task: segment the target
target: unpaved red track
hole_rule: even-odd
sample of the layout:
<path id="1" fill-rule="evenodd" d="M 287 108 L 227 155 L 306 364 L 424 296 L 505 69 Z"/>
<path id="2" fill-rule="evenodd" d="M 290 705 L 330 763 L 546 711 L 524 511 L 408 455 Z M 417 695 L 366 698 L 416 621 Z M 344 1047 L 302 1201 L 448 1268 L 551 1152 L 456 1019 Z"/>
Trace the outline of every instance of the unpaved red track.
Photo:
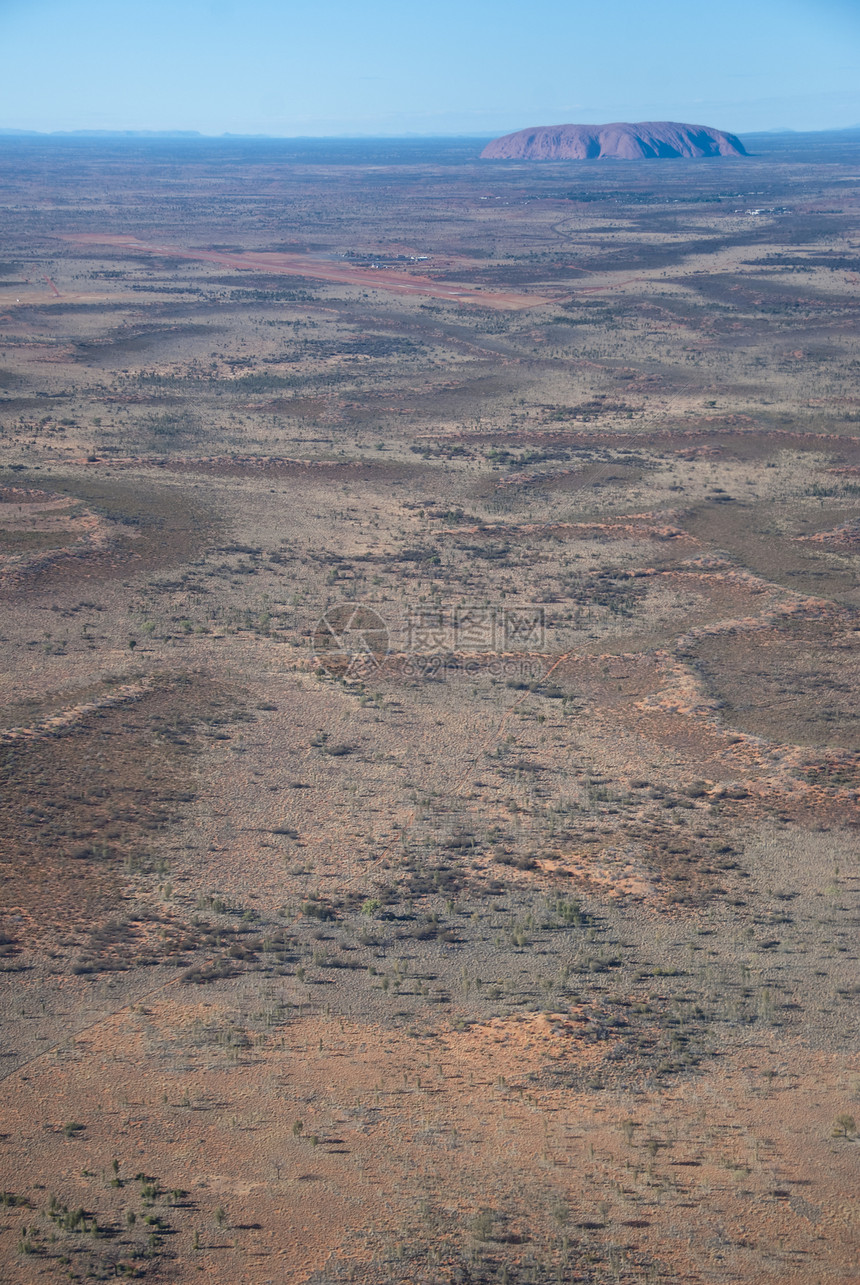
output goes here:
<path id="1" fill-rule="evenodd" d="M 419 295 L 502 310 L 515 310 L 544 305 L 552 301 L 547 297 L 508 292 L 489 291 L 470 284 L 442 284 L 421 275 L 407 275 L 401 270 L 365 268 L 346 263 L 313 258 L 303 254 L 254 251 L 234 253 L 144 242 L 132 236 L 116 234 L 82 233 L 63 235 L 61 239 L 74 243 L 108 245 L 122 248 L 133 254 L 148 253 L 162 256 L 207 261 L 248 271 L 304 277 L 406 294 Z"/>

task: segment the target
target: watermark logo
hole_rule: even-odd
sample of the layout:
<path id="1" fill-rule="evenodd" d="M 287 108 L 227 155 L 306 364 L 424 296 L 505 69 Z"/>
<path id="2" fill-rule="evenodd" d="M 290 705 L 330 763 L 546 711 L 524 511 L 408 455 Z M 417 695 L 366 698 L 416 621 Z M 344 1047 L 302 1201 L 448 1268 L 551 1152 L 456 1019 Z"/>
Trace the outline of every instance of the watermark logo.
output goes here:
<path id="1" fill-rule="evenodd" d="M 365 672 L 368 668 L 378 666 L 390 650 L 390 636 L 386 622 L 376 609 L 364 604 L 345 603 L 329 607 L 315 626 L 312 643 L 315 656 L 323 667 L 330 673 L 345 676 L 357 671 Z"/>
<path id="2" fill-rule="evenodd" d="M 451 611 L 421 608 L 410 610 L 406 618 L 406 653 L 425 655 L 444 653 L 494 653 L 544 651 L 546 632 L 545 608 L 539 605 L 460 607 Z"/>
<path id="3" fill-rule="evenodd" d="M 489 667 L 494 672 L 543 654 L 546 646 L 546 617 L 543 605 L 503 605 L 462 606 L 450 609 L 426 606 L 411 607 L 389 624 L 376 607 L 365 603 L 342 603 L 329 607 L 317 622 L 311 642 L 316 659 L 327 672 L 340 677 L 366 675 L 372 668 L 379 668 L 387 657 L 399 657 L 406 666 L 404 673 L 439 677 L 443 671 L 481 670 Z"/>

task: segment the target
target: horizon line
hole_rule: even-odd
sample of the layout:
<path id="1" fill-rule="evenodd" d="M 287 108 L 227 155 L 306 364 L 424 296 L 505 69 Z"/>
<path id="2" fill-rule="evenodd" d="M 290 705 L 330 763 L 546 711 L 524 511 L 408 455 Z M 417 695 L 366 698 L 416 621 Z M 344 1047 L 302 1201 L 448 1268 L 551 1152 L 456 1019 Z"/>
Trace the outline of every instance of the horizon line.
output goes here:
<path id="1" fill-rule="evenodd" d="M 400 134 L 386 133 L 279 134 L 224 132 L 211 134 L 189 129 L 98 129 L 82 128 L 43 130 L 9 127 L 0 127 L 0 138 L 34 138 L 57 139 L 67 138 L 184 139 L 190 141 L 235 141 L 336 142 L 467 140 L 493 139 L 515 131 L 500 133 L 483 131 L 435 132 L 422 133 L 411 131 Z M 801 130 L 786 127 L 763 130 L 734 130 L 735 135 L 758 136 L 843 134 L 860 131 L 860 122 L 851 125 Z"/>

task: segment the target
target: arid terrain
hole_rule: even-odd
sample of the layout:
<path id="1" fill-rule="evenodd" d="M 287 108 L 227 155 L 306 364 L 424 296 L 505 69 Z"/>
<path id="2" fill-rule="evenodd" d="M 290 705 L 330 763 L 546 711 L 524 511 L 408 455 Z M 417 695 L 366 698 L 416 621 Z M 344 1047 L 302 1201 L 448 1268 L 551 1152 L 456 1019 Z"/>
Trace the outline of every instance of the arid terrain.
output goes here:
<path id="1" fill-rule="evenodd" d="M 749 158 L 531 165 L 478 160 L 481 142 L 290 143 L 0 139 L 0 580 L 2 809 L 0 1279 L 13 1285 L 122 1278 L 224 1285 L 548 1284 L 857 1285 L 860 1226 L 860 1090 L 858 936 L 860 753 L 860 137 L 743 138 Z"/>

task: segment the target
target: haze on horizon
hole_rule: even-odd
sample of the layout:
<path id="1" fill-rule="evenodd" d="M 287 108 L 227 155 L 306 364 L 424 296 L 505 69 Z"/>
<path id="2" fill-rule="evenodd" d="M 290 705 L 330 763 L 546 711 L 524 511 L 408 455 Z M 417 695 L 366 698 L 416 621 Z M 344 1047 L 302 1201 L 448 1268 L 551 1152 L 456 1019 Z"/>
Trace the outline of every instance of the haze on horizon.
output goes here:
<path id="1" fill-rule="evenodd" d="M 0 129 L 190 130 L 278 136 L 492 135 L 543 123 L 672 120 L 706 124 L 730 131 L 834 129 L 860 125 L 860 13 L 850 0 L 726 0 L 718 6 L 693 8 L 683 0 L 618 0 L 610 10 L 577 0 L 538 0 L 527 13 L 509 1 L 476 0 L 468 6 L 441 0 L 431 10 L 380 0 L 361 6 L 331 0 L 314 12 L 292 0 L 179 0 L 117 6 L 105 0 L 0 0 L 4 76 L 0 88 Z"/>

